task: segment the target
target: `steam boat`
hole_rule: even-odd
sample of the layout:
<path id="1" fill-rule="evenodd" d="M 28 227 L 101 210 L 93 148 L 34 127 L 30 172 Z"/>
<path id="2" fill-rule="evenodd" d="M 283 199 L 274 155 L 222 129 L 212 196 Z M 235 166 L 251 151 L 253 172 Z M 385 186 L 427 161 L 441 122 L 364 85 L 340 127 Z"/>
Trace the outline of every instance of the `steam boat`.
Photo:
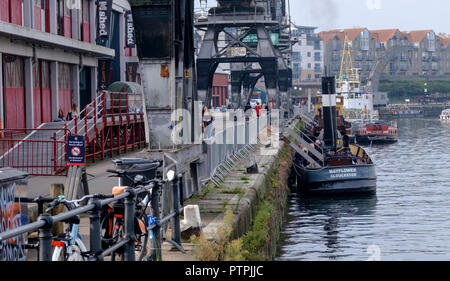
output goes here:
<path id="1" fill-rule="evenodd" d="M 376 193 L 376 167 L 371 158 L 362 147 L 354 144 L 350 144 L 348 133 L 348 126 L 345 125 L 345 121 L 341 121 L 341 126 L 338 126 L 337 120 L 342 120 L 342 102 L 338 107 L 336 106 L 335 77 L 322 77 L 322 90 L 320 116 L 316 116 L 316 123 L 319 124 L 319 128 L 314 128 L 307 134 L 300 131 L 295 138 L 301 145 L 296 145 L 292 142 L 289 143 L 296 151 L 293 163 L 293 169 L 297 177 L 297 192 L 302 193 L 316 195 L 345 194 L 356 193 Z"/>

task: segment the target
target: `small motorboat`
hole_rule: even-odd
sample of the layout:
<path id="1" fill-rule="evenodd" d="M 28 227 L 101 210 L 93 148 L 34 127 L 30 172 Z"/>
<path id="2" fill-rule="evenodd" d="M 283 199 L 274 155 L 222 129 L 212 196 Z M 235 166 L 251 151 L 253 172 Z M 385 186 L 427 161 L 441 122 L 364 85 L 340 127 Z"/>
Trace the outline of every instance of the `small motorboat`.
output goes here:
<path id="1" fill-rule="evenodd" d="M 355 135 L 357 143 L 393 143 L 398 141 L 398 129 L 395 123 L 391 121 L 391 124 L 381 121 L 377 121 L 375 122 L 366 124 L 360 127 Z"/>
<path id="2" fill-rule="evenodd" d="M 440 117 L 440 119 L 441 121 L 450 122 L 450 109 L 446 109 L 442 111 Z"/>

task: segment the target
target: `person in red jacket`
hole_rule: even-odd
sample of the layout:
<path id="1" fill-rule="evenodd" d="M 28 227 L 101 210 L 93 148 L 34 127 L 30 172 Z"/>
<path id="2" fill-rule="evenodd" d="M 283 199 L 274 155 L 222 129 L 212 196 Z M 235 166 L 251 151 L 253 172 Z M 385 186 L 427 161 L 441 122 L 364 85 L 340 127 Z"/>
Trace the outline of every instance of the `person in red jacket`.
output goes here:
<path id="1" fill-rule="evenodd" d="M 255 109 L 257 117 L 260 117 L 261 113 L 261 107 L 258 101 L 257 104 L 255 107 Z"/>

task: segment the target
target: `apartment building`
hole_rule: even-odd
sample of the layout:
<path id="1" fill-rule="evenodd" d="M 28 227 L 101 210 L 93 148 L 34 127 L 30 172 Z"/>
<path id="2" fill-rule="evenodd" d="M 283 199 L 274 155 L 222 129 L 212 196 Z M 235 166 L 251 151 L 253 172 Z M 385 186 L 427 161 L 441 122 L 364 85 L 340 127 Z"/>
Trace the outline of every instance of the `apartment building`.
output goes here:
<path id="1" fill-rule="evenodd" d="M 319 35 L 322 39 L 324 43 L 324 64 L 330 71 L 330 75 L 339 75 L 343 48 L 346 35 L 352 52 L 353 67 L 359 69 L 361 80 L 365 83 L 369 77 L 372 70 L 378 65 L 377 62 L 381 62 L 382 58 L 389 57 L 388 63 L 384 65 L 383 74 L 384 78 L 411 79 L 419 77 L 425 78 L 430 77 L 444 77 L 449 74 L 449 42 L 448 38 L 441 37 L 435 34 L 434 30 L 418 30 L 406 32 L 397 29 L 369 30 L 366 28 L 352 28 L 354 29 L 334 30 L 320 32 Z M 412 50 L 397 51 L 393 52 L 394 48 L 399 46 L 411 46 Z"/>
<path id="2" fill-rule="evenodd" d="M 292 48 L 292 55 L 293 87 L 299 89 L 306 89 L 311 88 L 316 90 L 320 89 L 321 82 L 321 77 L 324 70 L 323 67 L 323 40 L 316 32 L 315 34 L 316 27 L 302 26 L 294 26 L 291 27 L 292 33 L 292 39 L 295 43 Z"/>

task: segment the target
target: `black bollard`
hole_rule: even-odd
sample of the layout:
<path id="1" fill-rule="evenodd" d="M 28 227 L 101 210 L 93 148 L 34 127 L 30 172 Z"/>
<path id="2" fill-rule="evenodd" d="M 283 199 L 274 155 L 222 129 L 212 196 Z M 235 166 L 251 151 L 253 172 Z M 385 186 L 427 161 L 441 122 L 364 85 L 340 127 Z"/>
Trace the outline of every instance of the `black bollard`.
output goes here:
<path id="1" fill-rule="evenodd" d="M 173 195 L 173 207 L 175 214 L 173 221 L 173 233 L 172 237 L 173 241 L 180 245 L 181 244 L 181 240 L 180 219 L 180 203 L 179 205 L 180 197 L 180 183 L 182 178 L 181 175 L 177 175 L 173 181 L 172 185 Z"/>
<path id="2" fill-rule="evenodd" d="M 101 200 L 91 200 L 90 204 L 91 203 L 95 204 L 96 207 L 90 212 L 90 217 L 89 215 L 90 223 L 90 250 L 91 254 L 95 255 L 101 252 L 102 248 L 101 247 L 101 222 L 100 224 L 101 212 L 102 207 L 100 201 Z M 91 257 L 95 260 L 94 256 Z"/>
<path id="3" fill-rule="evenodd" d="M 124 218 L 125 224 L 124 222 L 125 239 L 129 239 L 128 240 L 124 247 L 124 261 L 135 261 L 135 256 L 134 245 L 136 237 L 135 236 L 134 226 L 135 208 L 136 194 L 132 188 L 127 188 L 126 190 L 129 194 L 124 201 L 125 209 L 124 214 Z"/>
<path id="4" fill-rule="evenodd" d="M 39 257 L 41 261 L 51 261 L 52 257 L 52 236 L 53 238 L 52 232 L 53 220 L 50 214 L 43 214 L 39 216 L 38 221 L 41 220 L 45 221 L 47 223 L 41 228 L 39 228 Z"/>

